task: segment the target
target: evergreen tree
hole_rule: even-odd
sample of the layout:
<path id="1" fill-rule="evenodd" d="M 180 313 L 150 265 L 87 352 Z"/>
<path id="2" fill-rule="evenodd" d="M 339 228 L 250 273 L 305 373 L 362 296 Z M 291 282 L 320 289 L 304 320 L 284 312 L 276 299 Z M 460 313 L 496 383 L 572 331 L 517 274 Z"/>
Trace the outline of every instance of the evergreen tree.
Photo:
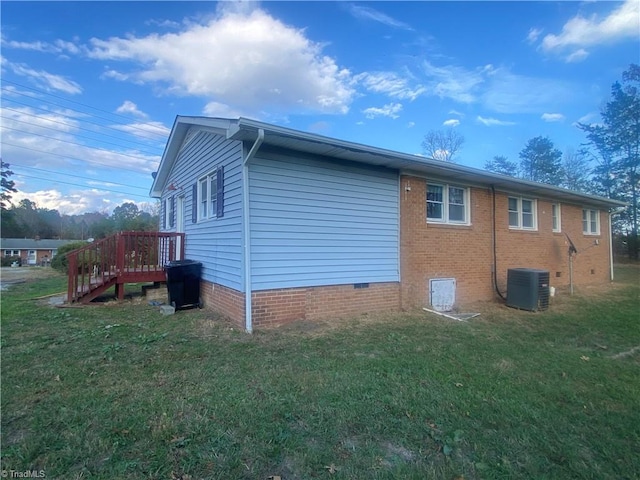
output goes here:
<path id="1" fill-rule="evenodd" d="M 8 179 L 14 173 L 9 169 L 10 165 L 7 163 L 3 162 L 0 157 L 0 184 L 1 188 L 0 201 L 0 207 L 2 211 L 7 210 L 8 206 L 11 202 L 11 193 L 17 192 L 14 181 Z"/>
<path id="2" fill-rule="evenodd" d="M 589 141 L 602 159 L 596 178 L 601 184 L 602 190 L 607 191 L 610 197 L 628 202 L 629 206 L 620 217 L 628 233 L 629 256 L 637 260 L 639 255 L 639 244 L 638 240 L 639 222 L 638 216 L 640 185 L 640 66 L 632 63 L 628 70 L 623 73 L 622 83 L 616 81 L 612 86 L 611 98 L 601 110 L 602 125 L 579 124 L 579 128 L 585 132 Z"/>
<path id="3" fill-rule="evenodd" d="M 518 165 L 514 162 L 510 161 L 504 156 L 497 155 L 493 157 L 493 159 L 486 162 L 484 168 L 489 171 L 513 177 L 518 177 Z"/>
<path id="4" fill-rule="evenodd" d="M 561 159 L 562 155 L 561 151 L 556 148 L 551 140 L 547 137 L 538 136 L 533 138 L 528 141 L 524 149 L 519 153 L 520 161 L 520 170 L 522 177 L 527 180 L 554 185 L 561 185 L 563 177 Z"/>

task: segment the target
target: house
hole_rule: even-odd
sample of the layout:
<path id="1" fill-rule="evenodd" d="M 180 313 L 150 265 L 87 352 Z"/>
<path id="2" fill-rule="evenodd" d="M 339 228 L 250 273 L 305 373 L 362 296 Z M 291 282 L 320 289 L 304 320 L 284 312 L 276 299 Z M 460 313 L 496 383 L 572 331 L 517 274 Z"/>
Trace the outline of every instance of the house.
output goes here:
<path id="1" fill-rule="evenodd" d="M 205 305 L 224 314 L 247 329 L 305 319 L 329 318 L 378 311 L 397 311 L 430 305 L 430 280 L 449 279 L 454 282 L 456 304 L 495 299 L 497 291 L 506 290 L 508 268 L 525 267 L 548 270 L 552 286 L 580 285 L 606 283 L 612 278 L 611 215 L 620 202 L 458 165 L 321 136 L 243 118 L 231 119 L 177 116 L 149 194 L 161 200 L 162 231 L 185 233 L 185 257 L 202 262 L 201 296 Z M 578 250 L 569 271 L 569 238 Z"/>
<path id="2" fill-rule="evenodd" d="M 48 265 L 56 254 L 58 249 L 64 245 L 75 242 L 75 240 L 66 240 L 18 238 L 2 238 L 0 241 L 0 247 L 3 257 L 19 257 L 22 265 Z"/>

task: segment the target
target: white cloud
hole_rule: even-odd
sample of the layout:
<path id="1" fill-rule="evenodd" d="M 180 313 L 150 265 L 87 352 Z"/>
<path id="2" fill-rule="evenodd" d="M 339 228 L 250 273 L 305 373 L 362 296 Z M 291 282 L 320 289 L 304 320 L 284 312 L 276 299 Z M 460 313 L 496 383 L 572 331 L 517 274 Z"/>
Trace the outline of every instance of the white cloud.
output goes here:
<path id="1" fill-rule="evenodd" d="M 478 88 L 485 80 L 486 75 L 492 67 L 490 65 L 477 68 L 473 70 L 468 70 L 463 67 L 450 65 L 438 67 L 426 60 L 423 65 L 423 70 L 427 79 L 427 92 L 443 98 L 449 98 L 461 103 L 471 103 L 477 100 L 476 92 Z"/>
<path id="2" fill-rule="evenodd" d="M 505 114 L 522 113 L 535 113 L 548 108 L 552 108 L 575 98 L 577 90 L 569 84 L 559 80 L 527 76 L 515 74 L 504 68 L 494 69 L 491 76 L 487 77 L 487 83 L 482 94 L 482 102 L 485 107 L 493 111 Z"/>
<path id="3" fill-rule="evenodd" d="M 585 49 L 579 49 L 569 54 L 564 60 L 568 63 L 576 63 L 581 61 L 587 58 L 589 54 Z"/>
<path id="4" fill-rule="evenodd" d="M 236 118 L 242 116 L 244 116 L 240 110 L 231 107 L 223 103 L 217 102 L 210 102 L 203 108 L 203 114 L 207 116 L 215 117 L 228 118 Z"/>
<path id="5" fill-rule="evenodd" d="M 159 141 L 158 140 L 166 141 L 170 133 L 170 129 L 160 122 L 152 121 L 148 121 L 143 123 L 133 123 L 125 125 L 119 124 L 112 125 L 112 128 L 125 132 L 142 139 Z"/>
<path id="6" fill-rule="evenodd" d="M 581 48 L 589 46 L 614 43 L 626 40 L 636 39 L 640 37 L 640 2 L 636 0 L 627 0 L 623 3 L 611 5 L 620 5 L 603 18 L 599 18 L 596 14 L 586 17 L 579 14 L 567 21 L 559 34 L 549 34 L 544 37 L 541 44 L 543 50 L 547 52 L 562 50 L 570 48 Z"/>
<path id="7" fill-rule="evenodd" d="M 211 101 L 250 111 L 285 111 L 289 113 L 311 111 L 329 113 L 346 113 L 355 93 L 351 84 L 351 73 L 337 65 L 335 60 L 322 52 L 323 46 L 307 38 L 304 31 L 288 26 L 258 8 L 248 13 L 225 5 L 218 16 L 203 23 L 191 23 L 178 33 L 153 34 L 143 37 L 129 36 L 122 38 L 92 39 L 89 56 L 101 60 L 136 62 L 137 70 L 115 72 L 112 68 L 105 74 L 113 77 L 166 86 L 166 91 L 177 94 L 206 97 Z"/>
<path id="8" fill-rule="evenodd" d="M 4 48 L 34 51 L 45 53 L 54 53 L 63 54 L 65 53 L 76 54 L 80 52 L 80 48 L 74 43 L 62 40 L 59 39 L 52 43 L 39 41 L 29 42 L 24 42 L 2 39 L 1 43 Z"/>
<path id="9" fill-rule="evenodd" d="M 579 123 L 590 124 L 592 120 L 598 118 L 598 113 L 593 112 L 589 112 L 578 119 L 577 123 Z"/>
<path id="10" fill-rule="evenodd" d="M 411 121 L 407 123 L 407 128 L 413 128 L 415 126 L 415 122 Z"/>
<path id="11" fill-rule="evenodd" d="M 380 108 L 374 107 L 368 108 L 362 111 L 368 119 L 372 119 L 381 116 L 386 116 L 395 119 L 399 117 L 398 113 L 402 110 L 402 105 L 398 103 L 391 103 L 387 104 Z"/>
<path id="12" fill-rule="evenodd" d="M 477 116 L 477 119 L 476 117 L 477 122 L 482 124 L 486 126 L 509 126 L 514 125 L 517 123 L 509 121 L 504 121 L 493 118 L 485 118 L 481 116 Z"/>
<path id="13" fill-rule="evenodd" d="M 527 42 L 531 44 L 535 43 L 539 37 L 542 32 L 542 29 L 535 28 L 531 28 L 528 33 L 527 38 Z"/>
<path id="14" fill-rule="evenodd" d="M 541 119 L 547 122 L 557 122 L 562 121 L 566 118 L 563 114 L 557 113 L 546 113 L 542 114 Z"/>
<path id="15" fill-rule="evenodd" d="M 458 119 L 449 119 L 443 122 L 443 126 L 454 127 L 459 126 L 460 122 Z"/>
<path id="16" fill-rule="evenodd" d="M 41 88 L 48 91 L 60 91 L 69 94 L 77 94 L 82 93 L 82 88 L 77 82 L 67 79 L 62 76 L 50 73 L 43 70 L 33 70 L 24 64 L 14 63 L 4 60 L 2 65 L 10 68 L 15 74 L 29 78 L 34 83 Z"/>
<path id="17" fill-rule="evenodd" d="M 394 98 L 403 100 L 406 99 L 413 101 L 427 90 L 423 85 L 409 86 L 409 79 L 400 76 L 394 72 L 366 72 L 355 76 L 353 81 L 362 83 L 366 89 L 375 93 L 382 93 Z"/>
<path id="18" fill-rule="evenodd" d="M 465 116 L 464 113 L 458 111 L 454 109 L 451 109 L 448 113 L 451 115 L 455 115 L 461 117 L 461 118 Z"/>
<path id="19" fill-rule="evenodd" d="M 143 118 L 147 118 L 148 116 L 147 114 L 139 110 L 136 104 L 129 100 L 125 100 L 121 106 L 116 109 L 116 112 L 122 114 L 129 114 L 137 116 Z"/>
<path id="20" fill-rule="evenodd" d="M 125 194 L 118 194 L 105 190 L 92 188 L 84 190 L 75 189 L 66 194 L 55 188 L 31 191 L 31 192 L 24 191 L 22 185 L 17 193 L 12 194 L 12 202 L 17 205 L 21 200 L 26 199 L 35 202 L 38 207 L 53 210 L 57 210 L 64 215 L 71 215 L 80 214 L 88 212 L 102 212 L 110 214 L 116 206 L 126 202 L 134 203 L 146 211 L 150 210 L 150 206 L 149 202 L 141 202 L 138 200 L 133 200 Z"/>
<path id="21" fill-rule="evenodd" d="M 350 4 L 348 8 L 350 13 L 355 17 L 359 19 L 371 20 L 391 27 L 409 30 L 413 30 L 408 24 L 393 18 L 384 13 L 369 7 L 365 6 Z"/>

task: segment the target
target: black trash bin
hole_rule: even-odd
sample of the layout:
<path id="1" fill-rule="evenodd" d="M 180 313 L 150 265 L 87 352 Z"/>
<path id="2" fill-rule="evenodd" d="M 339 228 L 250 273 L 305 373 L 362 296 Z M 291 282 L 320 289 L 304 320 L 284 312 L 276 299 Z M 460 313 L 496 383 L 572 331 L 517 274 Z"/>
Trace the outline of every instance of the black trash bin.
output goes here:
<path id="1" fill-rule="evenodd" d="M 188 307 L 202 307 L 200 295 L 200 279 L 202 263 L 191 260 L 172 261 L 165 266 L 169 303 L 177 309 Z"/>

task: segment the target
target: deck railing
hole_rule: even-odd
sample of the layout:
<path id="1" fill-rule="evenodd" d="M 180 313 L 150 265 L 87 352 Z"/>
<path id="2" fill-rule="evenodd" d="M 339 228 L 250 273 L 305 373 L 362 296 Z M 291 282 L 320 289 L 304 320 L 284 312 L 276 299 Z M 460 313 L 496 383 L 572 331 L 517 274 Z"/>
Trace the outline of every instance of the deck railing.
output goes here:
<path id="1" fill-rule="evenodd" d="M 118 233 L 106 238 L 98 240 L 67 254 L 68 264 L 68 302 L 72 303 L 80 300 L 101 287 L 114 284 L 119 285 L 131 282 L 155 281 L 164 274 L 164 266 L 171 261 L 183 259 L 184 233 L 138 232 L 130 231 Z"/>

